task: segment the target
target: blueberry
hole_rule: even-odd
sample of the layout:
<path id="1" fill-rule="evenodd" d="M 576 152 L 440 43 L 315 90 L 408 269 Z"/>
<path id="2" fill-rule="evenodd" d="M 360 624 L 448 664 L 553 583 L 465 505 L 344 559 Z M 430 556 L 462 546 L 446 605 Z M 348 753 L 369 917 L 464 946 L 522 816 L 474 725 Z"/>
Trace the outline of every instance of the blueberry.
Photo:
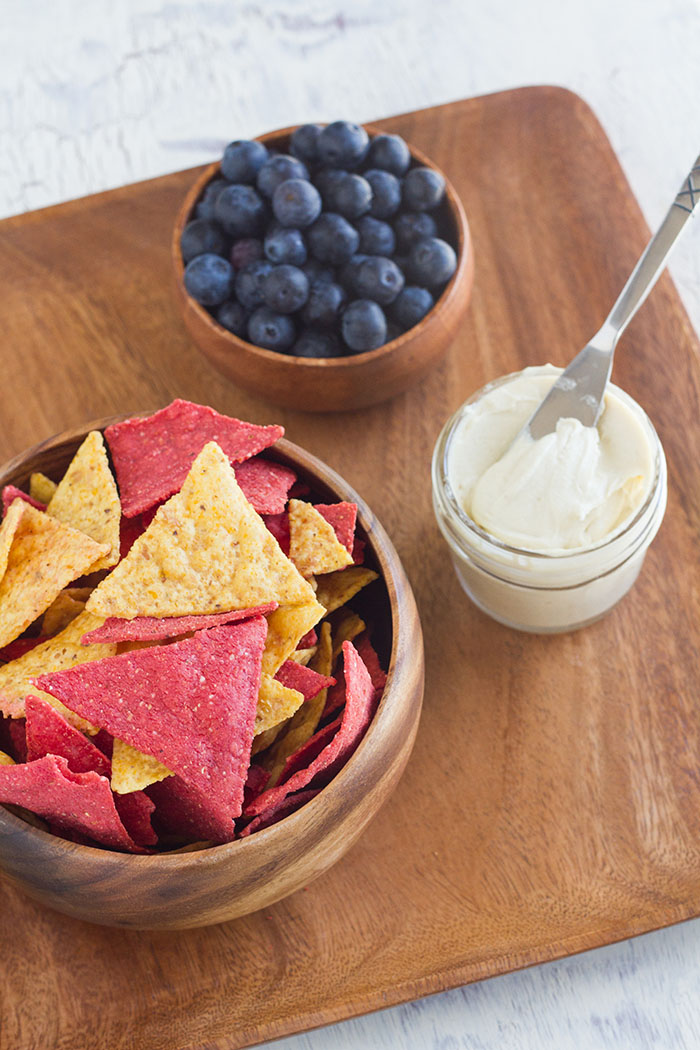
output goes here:
<path id="1" fill-rule="evenodd" d="M 278 222 L 284 226 L 300 228 L 305 228 L 315 221 L 321 213 L 322 207 L 321 197 L 315 186 L 309 180 L 294 178 L 281 183 L 275 191 L 272 200 L 273 213 Z"/>
<path id="2" fill-rule="evenodd" d="M 256 182 L 258 191 L 265 197 L 272 198 L 275 191 L 281 183 L 290 179 L 308 179 L 309 175 L 307 168 L 298 158 L 281 154 L 270 158 L 259 170 Z"/>
<path id="3" fill-rule="evenodd" d="M 316 172 L 312 180 L 321 194 L 324 207 L 327 211 L 335 209 L 335 197 L 336 189 L 348 172 L 343 169 L 335 168 L 323 168 Z"/>
<path id="4" fill-rule="evenodd" d="M 196 206 L 195 211 L 196 218 L 210 221 L 214 220 L 214 205 L 220 191 L 229 184 L 227 180 L 223 178 L 216 178 L 207 185 L 200 201 Z"/>
<path id="5" fill-rule="evenodd" d="M 424 237 L 434 237 L 437 233 L 437 226 L 433 217 L 424 212 L 419 213 L 405 212 L 398 216 L 394 222 L 397 246 L 401 252 L 408 252 L 413 244 L 418 240 Z"/>
<path id="6" fill-rule="evenodd" d="M 356 124 L 345 121 L 335 121 L 324 128 L 320 134 L 318 141 L 318 152 L 322 163 L 331 167 L 354 168 L 361 162 L 366 155 L 369 143 L 369 138 L 364 128 Z"/>
<path id="7" fill-rule="evenodd" d="M 386 341 L 387 325 L 386 318 L 382 309 L 375 301 L 364 299 L 357 299 L 350 303 L 345 309 L 342 316 L 342 338 L 350 350 L 357 353 L 375 349 L 382 345 Z"/>
<path id="8" fill-rule="evenodd" d="M 364 299 L 371 299 L 381 304 L 386 305 L 393 302 L 403 288 L 405 279 L 403 273 L 390 259 L 380 256 L 370 256 L 358 266 L 355 277 L 355 285 L 360 296 Z"/>
<path id="9" fill-rule="evenodd" d="M 233 289 L 234 271 L 230 263 L 219 255 L 211 253 L 195 256 L 187 265 L 184 274 L 184 284 L 187 291 L 196 301 L 206 306 L 215 306 L 228 299 Z"/>
<path id="10" fill-rule="evenodd" d="M 211 253 L 219 255 L 225 255 L 227 244 L 226 236 L 217 224 L 201 219 L 195 219 L 187 224 L 181 234 L 180 244 L 183 260 L 185 264 L 198 255 L 206 253 Z"/>
<path id="11" fill-rule="evenodd" d="M 265 301 L 263 290 L 263 282 L 273 268 L 272 264 L 266 260 L 260 260 L 246 265 L 235 277 L 235 293 L 237 298 L 246 309 L 253 310 L 262 305 Z"/>
<path id="12" fill-rule="evenodd" d="M 444 241 L 438 238 L 431 237 L 422 239 L 414 244 L 409 255 L 408 268 L 408 274 L 411 280 L 417 284 L 432 287 L 445 283 L 454 273 L 457 263 L 456 253 L 452 247 Z"/>
<path id="13" fill-rule="evenodd" d="M 338 214 L 331 212 L 324 212 L 308 230 L 308 240 L 310 251 L 318 261 L 340 265 L 346 262 L 356 252 L 359 245 L 359 235 L 357 231 L 348 221 Z"/>
<path id="14" fill-rule="evenodd" d="M 263 292 L 267 306 L 279 313 L 289 314 L 299 309 L 306 303 L 309 293 L 309 282 L 302 270 L 292 265 L 284 264 L 273 268 L 263 281 Z"/>
<path id="15" fill-rule="evenodd" d="M 270 350 L 281 351 L 286 351 L 293 345 L 296 333 L 294 323 L 288 315 L 278 313 L 266 306 L 261 306 L 253 312 L 248 321 L 248 338 L 254 344 Z"/>
<path id="16" fill-rule="evenodd" d="M 417 324 L 430 310 L 434 304 L 434 298 L 426 288 L 415 286 L 405 286 L 391 305 L 390 313 L 391 317 L 404 331 Z"/>
<path id="17" fill-rule="evenodd" d="M 257 261 L 263 258 L 263 243 L 260 239 L 254 238 L 244 238 L 234 242 L 230 254 L 230 259 L 237 272 L 250 263 Z"/>
<path id="18" fill-rule="evenodd" d="M 253 183 L 258 171 L 268 158 L 268 150 L 261 142 L 248 140 L 240 140 L 230 143 L 225 149 L 221 163 L 221 170 L 226 179 L 233 183 Z"/>
<path id="19" fill-rule="evenodd" d="M 308 298 L 302 312 L 302 318 L 306 324 L 313 326 L 330 327 L 337 322 L 339 315 L 347 300 L 346 292 L 339 284 L 332 282 L 320 282 L 311 286 Z"/>
<path id="20" fill-rule="evenodd" d="M 338 182 L 334 188 L 334 209 L 346 218 L 352 220 L 357 218 L 369 211 L 372 201 L 372 188 L 368 181 L 360 175 L 352 174 L 346 174 Z"/>
<path id="21" fill-rule="evenodd" d="M 397 176 L 402 176 L 407 172 L 411 160 L 409 148 L 405 142 L 400 136 L 393 134 L 382 134 L 377 136 L 371 141 L 368 156 L 368 162 L 373 167 L 385 170 Z"/>
<path id="22" fill-rule="evenodd" d="M 314 286 L 315 283 L 334 280 L 334 272 L 332 268 L 326 266 L 311 256 L 301 267 L 301 268 L 308 278 L 310 285 Z"/>
<path id="23" fill-rule="evenodd" d="M 218 194 L 214 208 L 215 218 L 223 227 L 226 232 L 237 238 L 245 238 L 252 237 L 260 231 L 264 223 L 266 211 L 263 201 L 252 187 L 240 184 L 232 184 L 225 188 Z"/>
<path id="24" fill-rule="evenodd" d="M 396 176 L 388 172 L 375 169 L 364 172 L 364 177 L 370 184 L 373 196 L 369 214 L 376 218 L 385 219 L 394 215 L 399 209 L 401 202 L 401 183 Z"/>
<path id="25" fill-rule="evenodd" d="M 404 206 L 408 209 L 414 211 L 422 211 L 429 210 L 437 206 L 443 198 L 445 190 L 445 181 L 442 175 L 432 169 L 425 167 L 417 167 L 410 170 L 404 178 L 402 193 Z"/>
<path id="26" fill-rule="evenodd" d="M 358 252 L 352 256 L 344 266 L 340 269 L 339 280 L 342 285 L 353 297 L 357 294 L 356 279 L 359 267 L 369 256 L 363 253 Z"/>
<path id="27" fill-rule="evenodd" d="M 305 124 L 296 129 L 293 133 L 290 140 L 290 153 L 308 165 L 316 164 L 318 157 L 318 139 L 322 129 L 319 124 Z"/>
<path id="28" fill-rule="evenodd" d="M 274 226 L 269 229 L 264 241 L 264 251 L 267 258 L 275 264 L 289 263 L 295 266 L 300 266 L 306 262 L 307 256 L 306 245 L 300 230 L 279 226 Z"/>
<path id="29" fill-rule="evenodd" d="M 343 356 L 343 347 L 335 333 L 324 331 L 317 331 L 313 329 L 305 329 L 292 348 L 291 353 L 296 356 L 307 358 L 323 358 Z"/>
<path id="30" fill-rule="evenodd" d="M 237 336 L 246 339 L 248 314 L 244 307 L 237 300 L 230 300 L 223 303 L 216 309 L 215 314 L 216 320 L 225 328 Z"/>
<path id="31" fill-rule="evenodd" d="M 361 252 L 370 255 L 378 255 L 389 256 L 393 254 L 395 247 L 395 235 L 391 226 L 387 223 L 374 218 L 370 215 L 364 215 L 358 221 L 356 226 L 360 236 L 359 248 Z"/>

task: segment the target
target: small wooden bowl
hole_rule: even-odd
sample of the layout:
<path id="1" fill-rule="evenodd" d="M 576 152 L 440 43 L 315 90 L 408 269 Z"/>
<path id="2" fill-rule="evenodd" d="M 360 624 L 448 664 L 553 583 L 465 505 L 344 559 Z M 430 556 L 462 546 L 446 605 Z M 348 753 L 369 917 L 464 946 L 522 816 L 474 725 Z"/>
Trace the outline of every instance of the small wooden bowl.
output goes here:
<path id="1" fill-rule="evenodd" d="M 473 250 L 465 211 L 451 183 L 446 179 L 446 195 L 439 217 L 441 224 L 447 228 L 458 255 L 457 269 L 430 313 L 416 326 L 375 350 L 341 358 L 305 359 L 263 349 L 235 336 L 216 322 L 212 316 L 185 291 L 180 237 L 208 183 L 220 173 L 220 165 L 216 163 L 207 167 L 199 176 L 184 200 L 177 217 L 172 240 L 172 252 L 177 296 L 187 330 L 199 348 L 217 369 L 238 385 L 272 402 L 292 408 L 314 411 L 352 410 L 374 404 L 401 393 L 420 380 L 443 355 L 455 337 L 471 297 L 474 273 Z M 286 153 L 293 127 L 261 136 L 260 141 Z M 412 158 L 421 165 L 441 170 L 418 150 L 411 146 Z M 365 125 L 371 136 L 381 130 Z"/>
<path id="2" fill-rule="evenodd" d="M 349 849 L 397 784 L 412 749 L 421 711 L 424 668 L 422 634 L 414 597 L 394 546 L 369 508 L 339 475 L 296 445 L 282 439 L 269 454 L 293 467 L 323 501 L 349 500 L 358 503 L 358 526 L 367 539 L 366 562 L 378 570 L 386 588 L 375 582 L 372 609 L 390 661 L 386 688 L 377 712 L 359 748 L 327 787 L 298 811 L 277 824 L 241 840 L 193 852 L 140 856 L 75 844 L 32 825 L 7 808 L 0 806 L 0 870 L 27 894 L 66 914 L 98 924 L 136 928 L 178 929 L 219 923 L 264 908 L 301 888 L 328 869 Z M 58 435 L 25 452 L 0 469 L 0 487 L 12 483 L 26 489 L 31 472 L 39 470 L 58 480 L 89 429 L 104 429 L 114 418 Z"/>

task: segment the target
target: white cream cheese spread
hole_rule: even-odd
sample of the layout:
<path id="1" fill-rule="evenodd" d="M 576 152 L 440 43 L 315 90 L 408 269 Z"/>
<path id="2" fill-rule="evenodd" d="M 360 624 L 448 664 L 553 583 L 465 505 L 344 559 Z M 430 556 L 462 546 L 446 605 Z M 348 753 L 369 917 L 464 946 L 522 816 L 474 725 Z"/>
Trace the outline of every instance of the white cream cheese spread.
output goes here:
<path id="1" fill-rule="evenodd" d="M 538 368 L 530 368 L 488 391 L 465 412 L 451 442 L 448 466 L 449 481 L 460 505 L 475 523 L 501 542 L 523 550 L 547 552 L 566 551 L 590 547 L 620 531 L 647 499 L 654 479 L 656 453 L 649 440 L 648 428 L 612 385 L 608 387 L 597 427 L 587 427 L 574 419 L 560 419 L 555 432 L 537 440 L 519 433 L 562 370 L 549 365 Z"/>

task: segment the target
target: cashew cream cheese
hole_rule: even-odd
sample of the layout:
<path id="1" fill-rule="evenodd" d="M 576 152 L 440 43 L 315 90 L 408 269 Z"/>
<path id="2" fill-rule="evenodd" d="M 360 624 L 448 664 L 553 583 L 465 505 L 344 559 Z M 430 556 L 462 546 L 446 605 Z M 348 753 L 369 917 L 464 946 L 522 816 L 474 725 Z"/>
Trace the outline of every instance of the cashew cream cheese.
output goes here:
<path id="1" fill-rule="evenodd" d="M 504 544 L 524 550 L 553 553 L 590 547 L 620 532 L 646 501 L 654 480 L 655 450 L 650 443 L 648 428 L 627 399 L 623 400 L 609 384 L 598 426 L 589 428 L 572 418 L 558 420 L 556 431 L 538 440 L 519 434 L 562 370 L 550 365 L 528 369 L 484 394 L 465 413 L 452 439 L 447 467 L 450 484 L 461 507 L 477 525 Z"/>

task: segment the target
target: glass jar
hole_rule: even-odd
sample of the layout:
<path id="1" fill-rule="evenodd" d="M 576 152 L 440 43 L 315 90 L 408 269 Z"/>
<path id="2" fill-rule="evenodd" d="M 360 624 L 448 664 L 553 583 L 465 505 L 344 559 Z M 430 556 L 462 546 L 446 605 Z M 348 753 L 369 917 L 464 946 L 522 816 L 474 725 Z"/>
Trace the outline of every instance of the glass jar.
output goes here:
<path id="1" fill-rule="evenodd" d="M 485 386 L 464 403 L 444 426 L 435 447 L 432 464 L 433 505 L 437 522 L 447 543 L 459 581 L 473 602 L 489 616 L 510 627 L 534 633 L 555 633 L 576 630 L 601 618 L 629 591 L 639 574 L 647 549 L 657 533 L 665 511 L 667 496 L 667 470 L 663 449 L 655 429 L 641 407 L 623 391 L 611 384 L 610 389 L 634 414 L 647 435 L 653 455 L 654 475 L 644 503 L 618 530 L 591 546 L 550 552 L 532 551 L 512 547 L 487 533 L 471 519 L 456 498 L 449 477 L 451 443 L 472 406 L 497 387 L 518 378 L 522 373 L 513 373 Z"/>

